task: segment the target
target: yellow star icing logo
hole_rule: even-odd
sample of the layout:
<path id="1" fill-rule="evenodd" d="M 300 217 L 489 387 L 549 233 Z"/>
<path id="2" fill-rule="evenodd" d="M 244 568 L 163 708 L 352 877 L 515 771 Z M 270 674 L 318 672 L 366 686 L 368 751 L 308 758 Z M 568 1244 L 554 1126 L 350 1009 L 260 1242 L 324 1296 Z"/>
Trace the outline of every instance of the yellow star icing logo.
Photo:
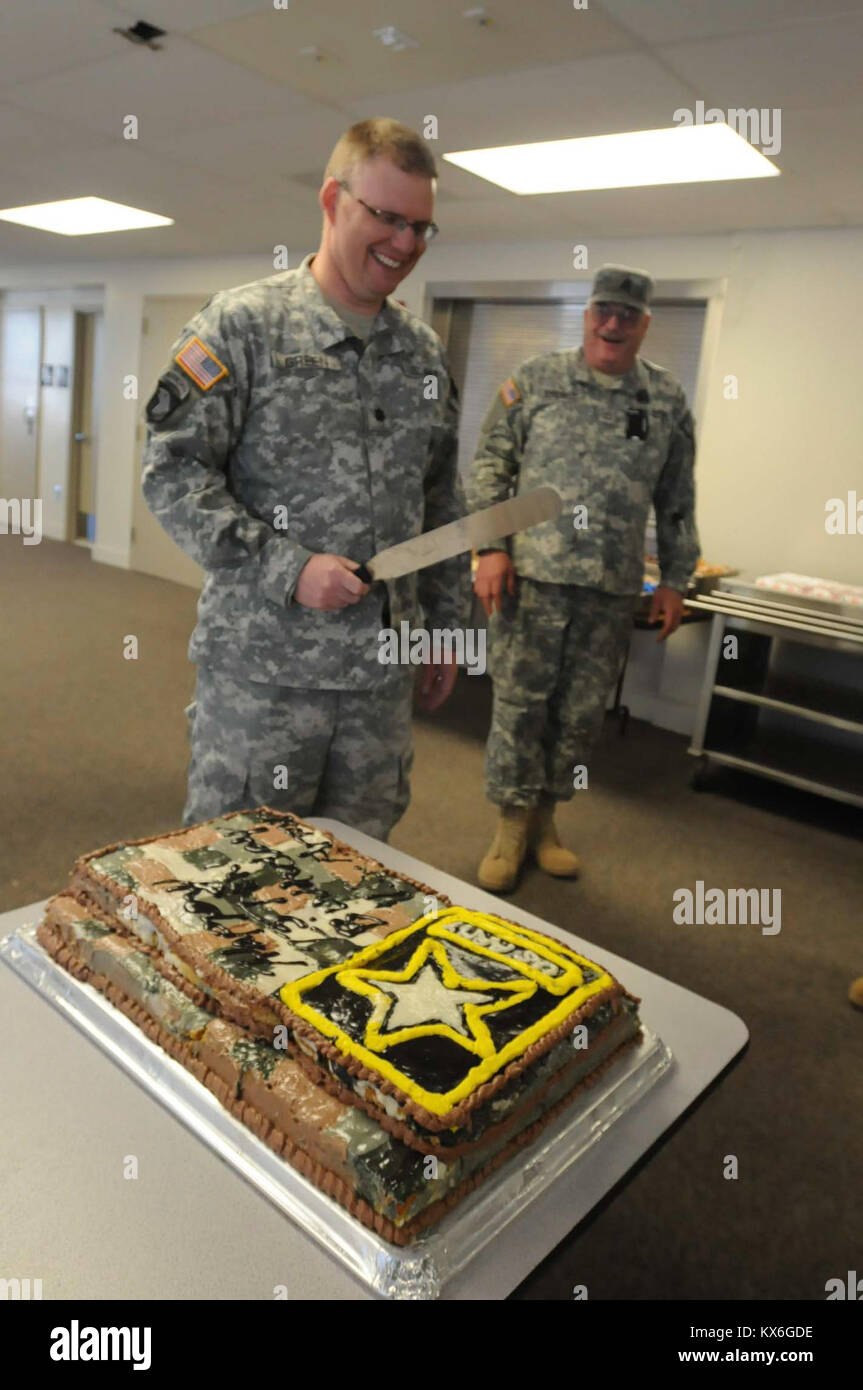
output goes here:
<path id="1" fill-rule="evenodd" d="M 442 1116 L 545 1036 L 574 1026 L 579 1009 L 598 996 L 611 997 L 621 990 L 610 975 L 562 943 L 494 916 L 453 907 L 424 918 L 361 949 L 355 956 L 284 985 L 278 994 L 291 1013 L 334 1044 L 345 1061 L 353 1059 L 396 1085 L 403 1093 L 435 1115 Z"/>
<path id="2" fill-rule="evenodd" d="M 420 1036 L 444 1036 L 481 1056 L 491 1055 L 496 1049 L 483 1017 L 487 1014 L 510 1007 L 517 997 L 520 1002 L 535 992 L 534 982 L 497 982 L 479 978 L 467 979 L 455 969 L 442 942 L 425 937 L 403 971 L 343 969 L 339 971 L 339 984 L 372 1000 L 373 1010 L 363 1038 L 364 1045 L 378 1051 Z"/>

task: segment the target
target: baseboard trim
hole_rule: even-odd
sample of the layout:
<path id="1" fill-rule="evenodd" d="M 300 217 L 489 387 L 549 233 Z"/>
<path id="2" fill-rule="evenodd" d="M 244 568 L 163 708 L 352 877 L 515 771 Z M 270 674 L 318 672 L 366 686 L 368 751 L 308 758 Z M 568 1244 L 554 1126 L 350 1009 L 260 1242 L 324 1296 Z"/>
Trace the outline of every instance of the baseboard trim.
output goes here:
<path id="1" fill-rule="evenodd" d="M 130 569 L 130 557 L 128 552 L 109 547 L 99 545 L 95 542 L 91 548 L 92 559 L 96 562 L 126 569 Z"/>

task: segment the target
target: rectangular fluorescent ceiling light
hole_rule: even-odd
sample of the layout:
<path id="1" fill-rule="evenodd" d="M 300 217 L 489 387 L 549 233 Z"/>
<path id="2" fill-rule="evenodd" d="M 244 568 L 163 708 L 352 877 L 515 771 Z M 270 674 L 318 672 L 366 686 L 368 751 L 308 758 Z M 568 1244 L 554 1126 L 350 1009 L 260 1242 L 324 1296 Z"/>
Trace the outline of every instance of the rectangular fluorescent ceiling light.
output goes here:
<path id="1" fill-rule="evenodd" d="M 77 236 L 169 225 L 175 220 L 97 197 L 88 196 L 78 198 L 0 210 L 1 220 L 69 236 Z"/>
<path id="2" fill-rule="evenodd" d="M 523 195 L 777 176 L 781 171 L 726 123 L 712 123 L 466 151 L 442 155 L 445 160 L 519 195 Z"/>

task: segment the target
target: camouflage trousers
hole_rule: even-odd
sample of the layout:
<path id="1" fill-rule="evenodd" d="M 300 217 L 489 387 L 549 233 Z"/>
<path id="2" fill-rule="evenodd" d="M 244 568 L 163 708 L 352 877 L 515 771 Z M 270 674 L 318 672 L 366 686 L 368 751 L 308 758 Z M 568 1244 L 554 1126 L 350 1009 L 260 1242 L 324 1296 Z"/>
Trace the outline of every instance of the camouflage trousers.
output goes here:
<path id="1" fill-rule="evenodd" d="M 300 689 L 243 680 L 221 669 L 199 665 L 194 701 L 187 709 L 191 751 L 184 821 L 185 826 L 231 811 L 265 805 L 300 815 L 330 817 L 384 840 L 409 804 L 412 760 L 412 675 L 401 674 L 372 691 Z"/>
<path id="2" fill-rule="evenodd" d="M 636 595 L 619 596 L 577 586 L 539 582 L 518 576 L 515 598 L 505 597 L 503 610 L 491 616 L 488 635 L 489 667 L 494 689 L 492 721 L 486 752 L 486 789 L 489 800 L 499 805 L 533 806 L 543 791 L 561 801 L 574 796 L 574 768 L 586 766 L 602 725 L 608 695 L 618 677 L 632 628 Z"/>

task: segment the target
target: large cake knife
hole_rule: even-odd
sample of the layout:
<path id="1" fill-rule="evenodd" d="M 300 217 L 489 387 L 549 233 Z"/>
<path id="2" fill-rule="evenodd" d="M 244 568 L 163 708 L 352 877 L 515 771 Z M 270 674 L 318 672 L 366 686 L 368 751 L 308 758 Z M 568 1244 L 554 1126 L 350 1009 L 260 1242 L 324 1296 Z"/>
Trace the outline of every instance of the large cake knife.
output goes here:
<path id="1" fill-rule="evenodd" d="M 563 504 L 559 493 L 551 486 L 543 485 L 378 552 L 372 559 L 357 568 L 354 573 L 365 583 L 396 578 L 440 562 L 469 549 L 480 548 L 508 535 L 521 531 L 559 516 Z"/>

